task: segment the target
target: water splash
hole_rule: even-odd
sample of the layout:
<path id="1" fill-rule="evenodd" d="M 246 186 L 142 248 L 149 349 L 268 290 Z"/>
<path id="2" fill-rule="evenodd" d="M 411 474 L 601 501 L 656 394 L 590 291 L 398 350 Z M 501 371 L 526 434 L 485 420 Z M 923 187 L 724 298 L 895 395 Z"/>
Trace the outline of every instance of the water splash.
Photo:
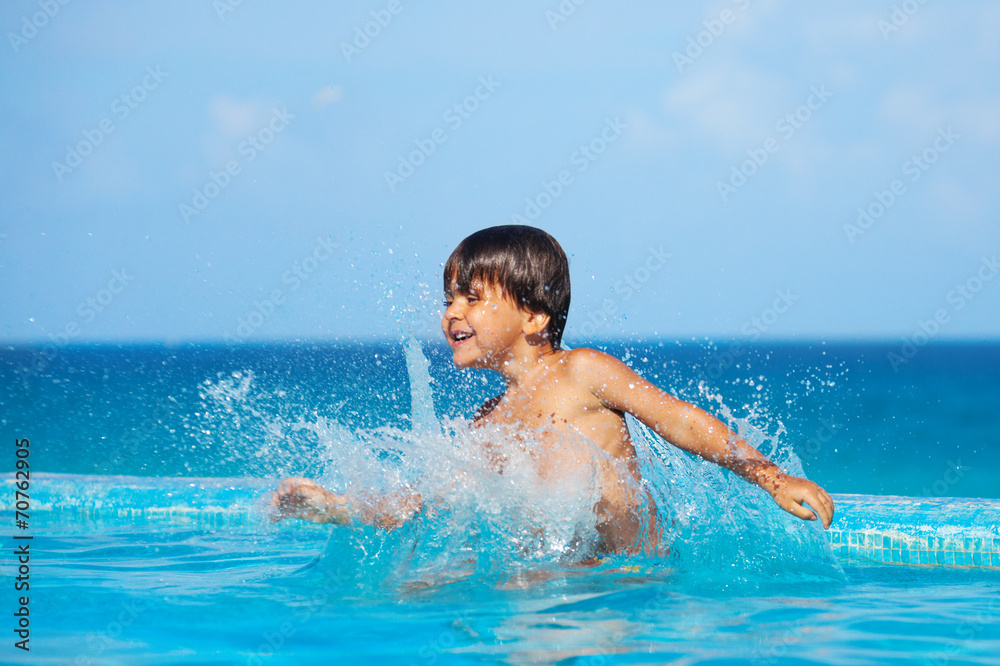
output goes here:
<path id="1" fill-rule="evenodd" d="M 411 424 L 414 431 L 420 433 L 433 433 L 440 432 L 440 426 L 435 415 L 434 404 L 431 387 L 432 379 L 429 372 L 430 363 L 424 354 L 419 342 L 411 333 L 405 343 L 405 357 L 410 386 L 411 406 Z"/>
<path id="2" fill-rule="evenodd" d="M 596 469 L 608 457 L 592 441 L 569 438 L 561 444 L 580 464 L 543 477 L 533 434 L 475 428 L 462 418 L 438 420 L 435 411 L 429 361 L 412 335 L 404 344 L 411 399 L 410 428 L 388 427 L 369 429 L 345 426 L 333 415 L 314 414 L 291 416 L 287 405 L 273 395 L 258 394 L 252 374 L 238 373 L 205 384 L 203 395 L 209 420 L 229 428 L 230 456 L 253 454 L 246 463 L 266 476 L 312 476 L 328 489 L 346 496 L 351 506 L 364 506 L 378 497 L 422 496 L 424 511 L 391 533 L 369 526 L 333 527 L 320 569 L 339 568 L 355 572 L 355 579 L 369 591 L 470 578 L 497 585 L 519 577 L 531 579 L 541 571 L 572 572 L 578 564 L 599 553 L 595 508 L 602 494 Z M 603 568 L 668 569 L 677 575 L 719 581 L 720 585 L 775 576 L 837 578 L 839 569 L 816 523 L 804 523 L 780 511 L 766 493 L 712 464 L 678 450 L 630 417 L 626 420 L 639 457 L 642 486 L 637 492 L 648 493 L 658 517 L 658 530 L 665 535 L 666 552 L 608 558 Z M 734 430 L 792 474 L 801 474 L 801 465 L 783 442 L 783 427 L 770 434 L 752 423 L 757 417 L 736 418 L 720 396 L 704 394 Z M 503 474 L 497 474 L 496 458 L 504 459 Z"/>

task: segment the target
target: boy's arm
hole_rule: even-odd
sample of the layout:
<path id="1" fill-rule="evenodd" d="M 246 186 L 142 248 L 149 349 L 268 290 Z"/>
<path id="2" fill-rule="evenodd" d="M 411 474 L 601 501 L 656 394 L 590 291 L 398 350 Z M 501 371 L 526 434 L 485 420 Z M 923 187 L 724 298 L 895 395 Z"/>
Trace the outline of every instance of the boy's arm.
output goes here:
<path id="1" fill-rule="evenodd" d="M 820 518 L 825 528 L 830 526 L 834 511 L 833 501 L 823 489 L 813 482 L 785 474 L 774 464 L 713 416 L 695 406 L 674 397 L 645 380 L 619 360 L 597 351 L 581 349 L 574 352 L 573 372 L 607 408 L 632 414 L 673 445 L 720 465 L 768 491 L 781 508 L 800 518 L 810 520 Z M 813 511 L 802 505 L 806 501 Z"/>
<path id="2" fill-rule="evenodd" d="M 330 492 L 310 479 L 300 478 L 289 478 L 282 481 L 271 501 L 275 508 L 275 513 L 271 520 L 275 522 L 290 518 L 298 518 L 318 523 L 346 524 L 351 522 L 346 497 Z M 418 493 L 407 495 L 372 498 L 353 507 L 355 515 L 361 522 L 388 530 L 398 527 L 422 509 L 422 499 Z"/>

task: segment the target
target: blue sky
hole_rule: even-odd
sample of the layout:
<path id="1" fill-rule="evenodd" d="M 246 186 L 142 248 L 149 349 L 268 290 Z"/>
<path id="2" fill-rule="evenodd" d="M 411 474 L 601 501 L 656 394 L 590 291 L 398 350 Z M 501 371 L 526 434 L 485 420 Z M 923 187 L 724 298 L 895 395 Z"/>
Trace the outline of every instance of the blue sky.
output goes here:
<path id="1" fill-rule="evenodd" d="M 0 341 L 35 342 L 246 340 L 395 337 L 408 328 L 430 338 L 440 315 L 440 266 L 463 236 L 485 226 L 523 220 L 552 232 L 570 255 L 574 294 L 566 340 L 600 337 L 755 339 L 911 338 L 923 329 L 935 338 L 1000 338 L 1000 133 L 1000 7 L 994 3 L 844 2 L 819 5 L 745 0 L 704 4 L 582 2 L 445 3 L 397 1 L 275 4 L 246 0 L 111 3 L 10 0 L 2 6 L 0 203 Z"/>

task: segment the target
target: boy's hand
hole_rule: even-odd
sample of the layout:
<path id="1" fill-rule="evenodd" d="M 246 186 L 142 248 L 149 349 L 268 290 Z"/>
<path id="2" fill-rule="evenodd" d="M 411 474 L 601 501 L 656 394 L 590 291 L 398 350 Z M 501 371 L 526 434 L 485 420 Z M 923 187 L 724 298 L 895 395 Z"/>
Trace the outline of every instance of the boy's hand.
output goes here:
<path id="1" fill-rule="evenodd" d="M 356 517 L 362 522 L 389 531 L 396 529 L 412 518 L 423 509 L 422 497 L 417 493 L 401 492 L 378 497 L 368 496 L 356 506 Z"/>
<path id="2" fill-rule="evenodd" d="M 834 503 L 828 493 L 814 482 L 789 475 L 781 474 L 765 486 L 778 506 L 797 517 L 807 520 L 815 520 L 818 516 L 826 530 L 830 527 L 834 513 Z M 805 501 L 813 511 L 802 505 Z"/>
<path id="3" fill-rule="evenodd" d="M 276 509 L 271 519 L 274 522 L 290 518 L 298 518 L 318 523 L 332 523 L 343 524 L 349 521 L 345 499 L 323 488 L 313 481 L 305 478 L 289 478 L 282 481 L 278 489 L 272 497 L 271 503 Z"/>

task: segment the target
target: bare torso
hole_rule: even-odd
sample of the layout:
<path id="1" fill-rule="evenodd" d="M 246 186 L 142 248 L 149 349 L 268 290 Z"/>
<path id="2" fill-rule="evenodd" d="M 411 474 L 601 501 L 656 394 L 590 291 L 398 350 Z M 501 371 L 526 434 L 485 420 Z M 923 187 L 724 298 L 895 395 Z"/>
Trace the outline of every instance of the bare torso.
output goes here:
<path id="1" fill-rule="evenodd" d="M 477 414 L 474 425 L 478 427 L 493 426 L 514 432 L 531 434 L 533 458 L 542 479 L 552 479 L 582 465 L 594 465 L 601 498 L 594 507 L 604 550 L 612 552 L 636 552 L 645 527 L 654 528 L 655 512 L 642 487 L 634 448 L 622 413 L 608 408 L 574 375 L 572 352 L 556 351 L 543 360 L 543 365 L 525 381 L 484 404 Z M 580 443 L 583 437 L 592 448 L 595 444 L 601 451 L 591 450 L 591 455 L 581 455 Z M 643 505 L 648 507 L 649 514 L 643 519 Z M 502 460 L 497 460 L 498 466 L 502 471 Z"/>

